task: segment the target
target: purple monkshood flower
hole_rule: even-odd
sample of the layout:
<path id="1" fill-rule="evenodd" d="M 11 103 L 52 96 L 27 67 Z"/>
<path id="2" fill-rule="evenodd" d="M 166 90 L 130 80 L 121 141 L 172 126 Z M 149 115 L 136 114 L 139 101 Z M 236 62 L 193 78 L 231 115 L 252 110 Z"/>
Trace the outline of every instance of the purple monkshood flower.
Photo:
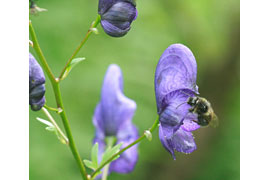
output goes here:
<path id="1" fill-rule="evenodd" d="M 99 0 L 98 11 L 101 17 L 101 24 L 105 32 L 109 35 L 115 37 L 121 37 L 125 35 L 130 29 L 131 22 L 135 20 L 137 16 L 137 12 L 135 0 Z"/>
<path id="2" fill-rule="evenodd" d="M 45 91 L 45 77 L 42 69 L 36 60 L 32 55 L 33 54 L 29 53 L 29 104 L 31 105 L 31 109 L 34 111 L 38 111 L 39 110 L 44 106 L 45 102 L 45 95 L 44 97 Z"/>
<path id="3" fill-rule="evenodd" d="M 121 69 L 118 65 L 113 64 L 109 66 L 105 76 L 101 93 L 101 99 L 96 107 L 93 119 L 93 123 L 96 129 L 96 134 L 93 143 L 94 145 L 97 141 L 99 145 L 99 161 L 106 147 L 106 143 L 105 138 L 110 136 L 114 136 L 117 140 L 116 144 L 123 143 L 122 148 L 128 145 L 134 141 L 138 138 L 138 131 L 132 123 L 132 118 L 136 109 L 136 103 L 132 100 L 126 97 L 123 93 L 123 81 Z M 138 158 L 137 147 L 136 145 L 122 153 L 119 158 L 111 163 L 109 171 L 111 172 L 113 171 L 119 173 L 127 173 L 132 172 L 134 168 Z"/>
<path id="4" fill-rule="evenodd" d="M 191 132 L 201 127 L 193 120 L 197 120 L 197 115 L 189 112 L 190 106 L 187 102 L 189 97 L 194 97 L 198 92 L 198 86 L 196 85 L 197 67 L 196 61 L 194 56 L 190 49 L 181 44 L 173 44 L 166 49 L 159 60 L 156 70 L 155 77 L 155 88 L 157 107 L 160 122 L 159 135 L 162 144 L 172 155 L 175 160 L 174 151 L 185 153 L 191 153 L 197 148 Z"/>

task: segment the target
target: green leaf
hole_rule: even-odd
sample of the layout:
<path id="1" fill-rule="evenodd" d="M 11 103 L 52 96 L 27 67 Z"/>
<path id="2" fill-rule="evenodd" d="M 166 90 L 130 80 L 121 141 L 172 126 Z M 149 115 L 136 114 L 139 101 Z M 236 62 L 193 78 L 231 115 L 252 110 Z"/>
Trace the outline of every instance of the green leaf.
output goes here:
<path id="1" fill-rule="evenodd" d="M 112 155 L 118 152 L 119 150 L 120 152 L 120 147 L 124 144 L 122 142 L 120 143 L 117 145 L 116 145 L 111 149 L 111 153 Z"/>
<path id="2" fill-rule="evenodd" d="M 111 147 L 108 147 L 105 151 L 102 156 L 101 164 L 102 164 L 107 161 L 110 157 L 110 155 L 109 157 L 110 153 Z"/>
<path id="3" fill-rule="evenodd" d="M 119 158 L 120 156 L 121 155 L 117 155 L 112 161 L 113 161 Z"/>
<path id="4" fill-rule="evenodd" d="M 108 147 L 102 157 L 101 165 L 102 164 L 106 162 L 106 161 L 110 159 L 113 155 L 119 151 L 121 146 L 122 146 L 123 143 L 118 143 L 120 144 L 116 145 L 112 148 Z M 115 157 L 113 160 L 117 159 L 118 158 L 120 157 Z"/>
<path id="5" fill-rule="evenodd" d="M 93 162 L 88 160 L 83 160 L 84 163 L 86 167 L 91 168 L 89 169 L 96 170 L 97 169 L 97 165 L 96 167 Z"/>
<path id="6" fill-rule="evenodd" d="M 54 125 L 50 122 L 41 118 L 37 117 L 36 119 L 42 123 L 50 127 L 54 127 Z"/>
<path id="7" fill-rule="evenodd" d="M 98 143 L 94 143 L 96 144 L 92 147 L 91 154 L 91 159 L 94 166 L 94 167 L 98 167 Z"/>
<path id="8" fill-rule="evenodd" d="M 63 76 L 61 80 L 65 79 L 68 75 L 72 69 L 74 67 L 79 63 L 84 60 L 85 60 L 85 57 L 79 57 L 81 58 L 77 58 L 73 59 L 66 69 Z"/>

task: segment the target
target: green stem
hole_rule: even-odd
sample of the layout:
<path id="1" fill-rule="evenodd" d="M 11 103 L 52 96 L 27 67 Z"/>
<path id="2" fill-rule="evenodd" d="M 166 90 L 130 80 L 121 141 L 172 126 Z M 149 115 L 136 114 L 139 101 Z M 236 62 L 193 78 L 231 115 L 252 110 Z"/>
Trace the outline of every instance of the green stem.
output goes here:
<path id="1" fill-rule="evenodd" d="M 64 108 L 61 94 L 59 84 L 59 80 L 55 78 L 47 63 L 47 62 L 42 52 L 37 39 L 34 29 L 31 22 L 29 24 L 29 29 L 32 39 L 34 45 L 34 49 L 36 52 L 41 62 L 41 64 L 44 70 L 48 76 L 52 85 L 58 109 L 60 110 L 59 113 L 61 117 L 64 126 L 69 142 L 69 146 L 74 157 L 80 170 L 82 176 L 84 180 L 88 180 L 87 175 L 87 173 L 80 156 L 75 145 L 71 131 L 70 127 Z"/>
<path id="2" fill-rule="evenodd" d="M 91 177 L 95 177 L 96 173 L 98 173 L 104 166 L 112 161 L 113 161 L 114 158 L 130 148 L 141 141 L 146 137 L 144 133 L 142 136 L 141 136 L 136 140 L 124 148 L 122 149 L 117 153 L 116 153 L 109 159 L 98 167 L 91 175 Z M 158 125 L 159 123 L 159 117 L 157 117 L 157 118 L 152 126 L 152 127 L 148 130 L 152 133 Z"/>
<path id="3" fill-rule="evenodd" d="M 96 19 L 91 25 L 89 29 L 84 38 L 74 52 L 67 62 L 60 74 L 58 78 L 60 80 L 62 80 L 64 74 L 67 68 L 71 62 L 75 57 L 77 55 L 81 48 L 85 43 L 89 37 L 92 33 L 93 32 L 93 28 L 96 28 L 98 24 L 99 24 L 101 19 L 100 15 L 98 15 Z"/>
<path id="4" fill-rule="evenodd" d="M 63 110 L 59 113 L 62 119 L 65 130 L 67 134 L 67 136 L 69 140 L 69 146 L 75 159 L 76 160 L 81 172 L 83 179 L 87 180 L 87 173 L 80 156 L 77 149 L 72 135 L 71 130 L 68 119 L 67 118 L 66 113 L 64 109 L 63 103 L 61 95 L 59 83 L 56 83 L 56 86 L 54 87 L 54 91 L 57 98 L 56 97 L 57 106 Z"/>

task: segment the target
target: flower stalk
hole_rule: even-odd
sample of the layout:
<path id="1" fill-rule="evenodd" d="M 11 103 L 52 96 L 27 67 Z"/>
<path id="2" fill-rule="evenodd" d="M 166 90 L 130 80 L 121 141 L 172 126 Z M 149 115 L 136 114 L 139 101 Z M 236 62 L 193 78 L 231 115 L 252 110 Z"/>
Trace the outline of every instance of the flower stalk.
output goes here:
<path id="1" fill-rule="evenodd" d="M 112 161 L 113 161 L 113 159 L 127 150 L 141 141 L 145 138 L 146 138 L 146 135 L 144 134 L 141 136 L 136 140 L 124 148 L 120 150 L 120 151 L 116 153 L 109 159 L 98 167 L 91 175 L 91 177 L 95 177 L 96 174 L 105 166 Z M 159 117 L 157 117 L 154 123 L 150 129 L 149 130 L 151 133 L 155 130 L 159 123 Z"/>
<path id="2" fill-rule="evenodd" d="M 63 77 L 65 72 L 69 65 L 78 53 L 82 47 L 88 39 L 90 35 L 91 35 L 93 31 L 94 32 L 96 27 L 97 27 L 100 22 L 101 18 L 99 14 L 96 19 L 91 25 L 84 38 L 74 52 L 67 62 L 60 74 L 58 78 L 60 80 L 62 80 Z"/>

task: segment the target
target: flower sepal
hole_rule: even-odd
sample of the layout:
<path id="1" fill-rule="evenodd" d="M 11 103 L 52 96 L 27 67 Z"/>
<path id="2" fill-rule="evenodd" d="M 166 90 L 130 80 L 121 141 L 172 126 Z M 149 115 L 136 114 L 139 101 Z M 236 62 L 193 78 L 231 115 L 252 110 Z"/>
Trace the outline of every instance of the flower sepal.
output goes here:
<path id="1" fill-rule="evenodd" d="M 169 151 L 175 160 L 175 151 L 185 153 L 190 153 L 197 149 L 193 136 L 191 132 L 201 127 L 193 121 L 199 118 L 195 113 L 190 112 L 191 106 L 188 102 L 188 99 L 199 94 L 197 84 L 196 86 L 197 70 L 197 66 L 195 58 L 191 50 L 182 44 L 173 44 L 168 47 L 161 56 L 156 69 L 155 78 L 155 90 L 158 114 L 160 123 L 159 132 L 160 141 L 167 151 Z"/>

